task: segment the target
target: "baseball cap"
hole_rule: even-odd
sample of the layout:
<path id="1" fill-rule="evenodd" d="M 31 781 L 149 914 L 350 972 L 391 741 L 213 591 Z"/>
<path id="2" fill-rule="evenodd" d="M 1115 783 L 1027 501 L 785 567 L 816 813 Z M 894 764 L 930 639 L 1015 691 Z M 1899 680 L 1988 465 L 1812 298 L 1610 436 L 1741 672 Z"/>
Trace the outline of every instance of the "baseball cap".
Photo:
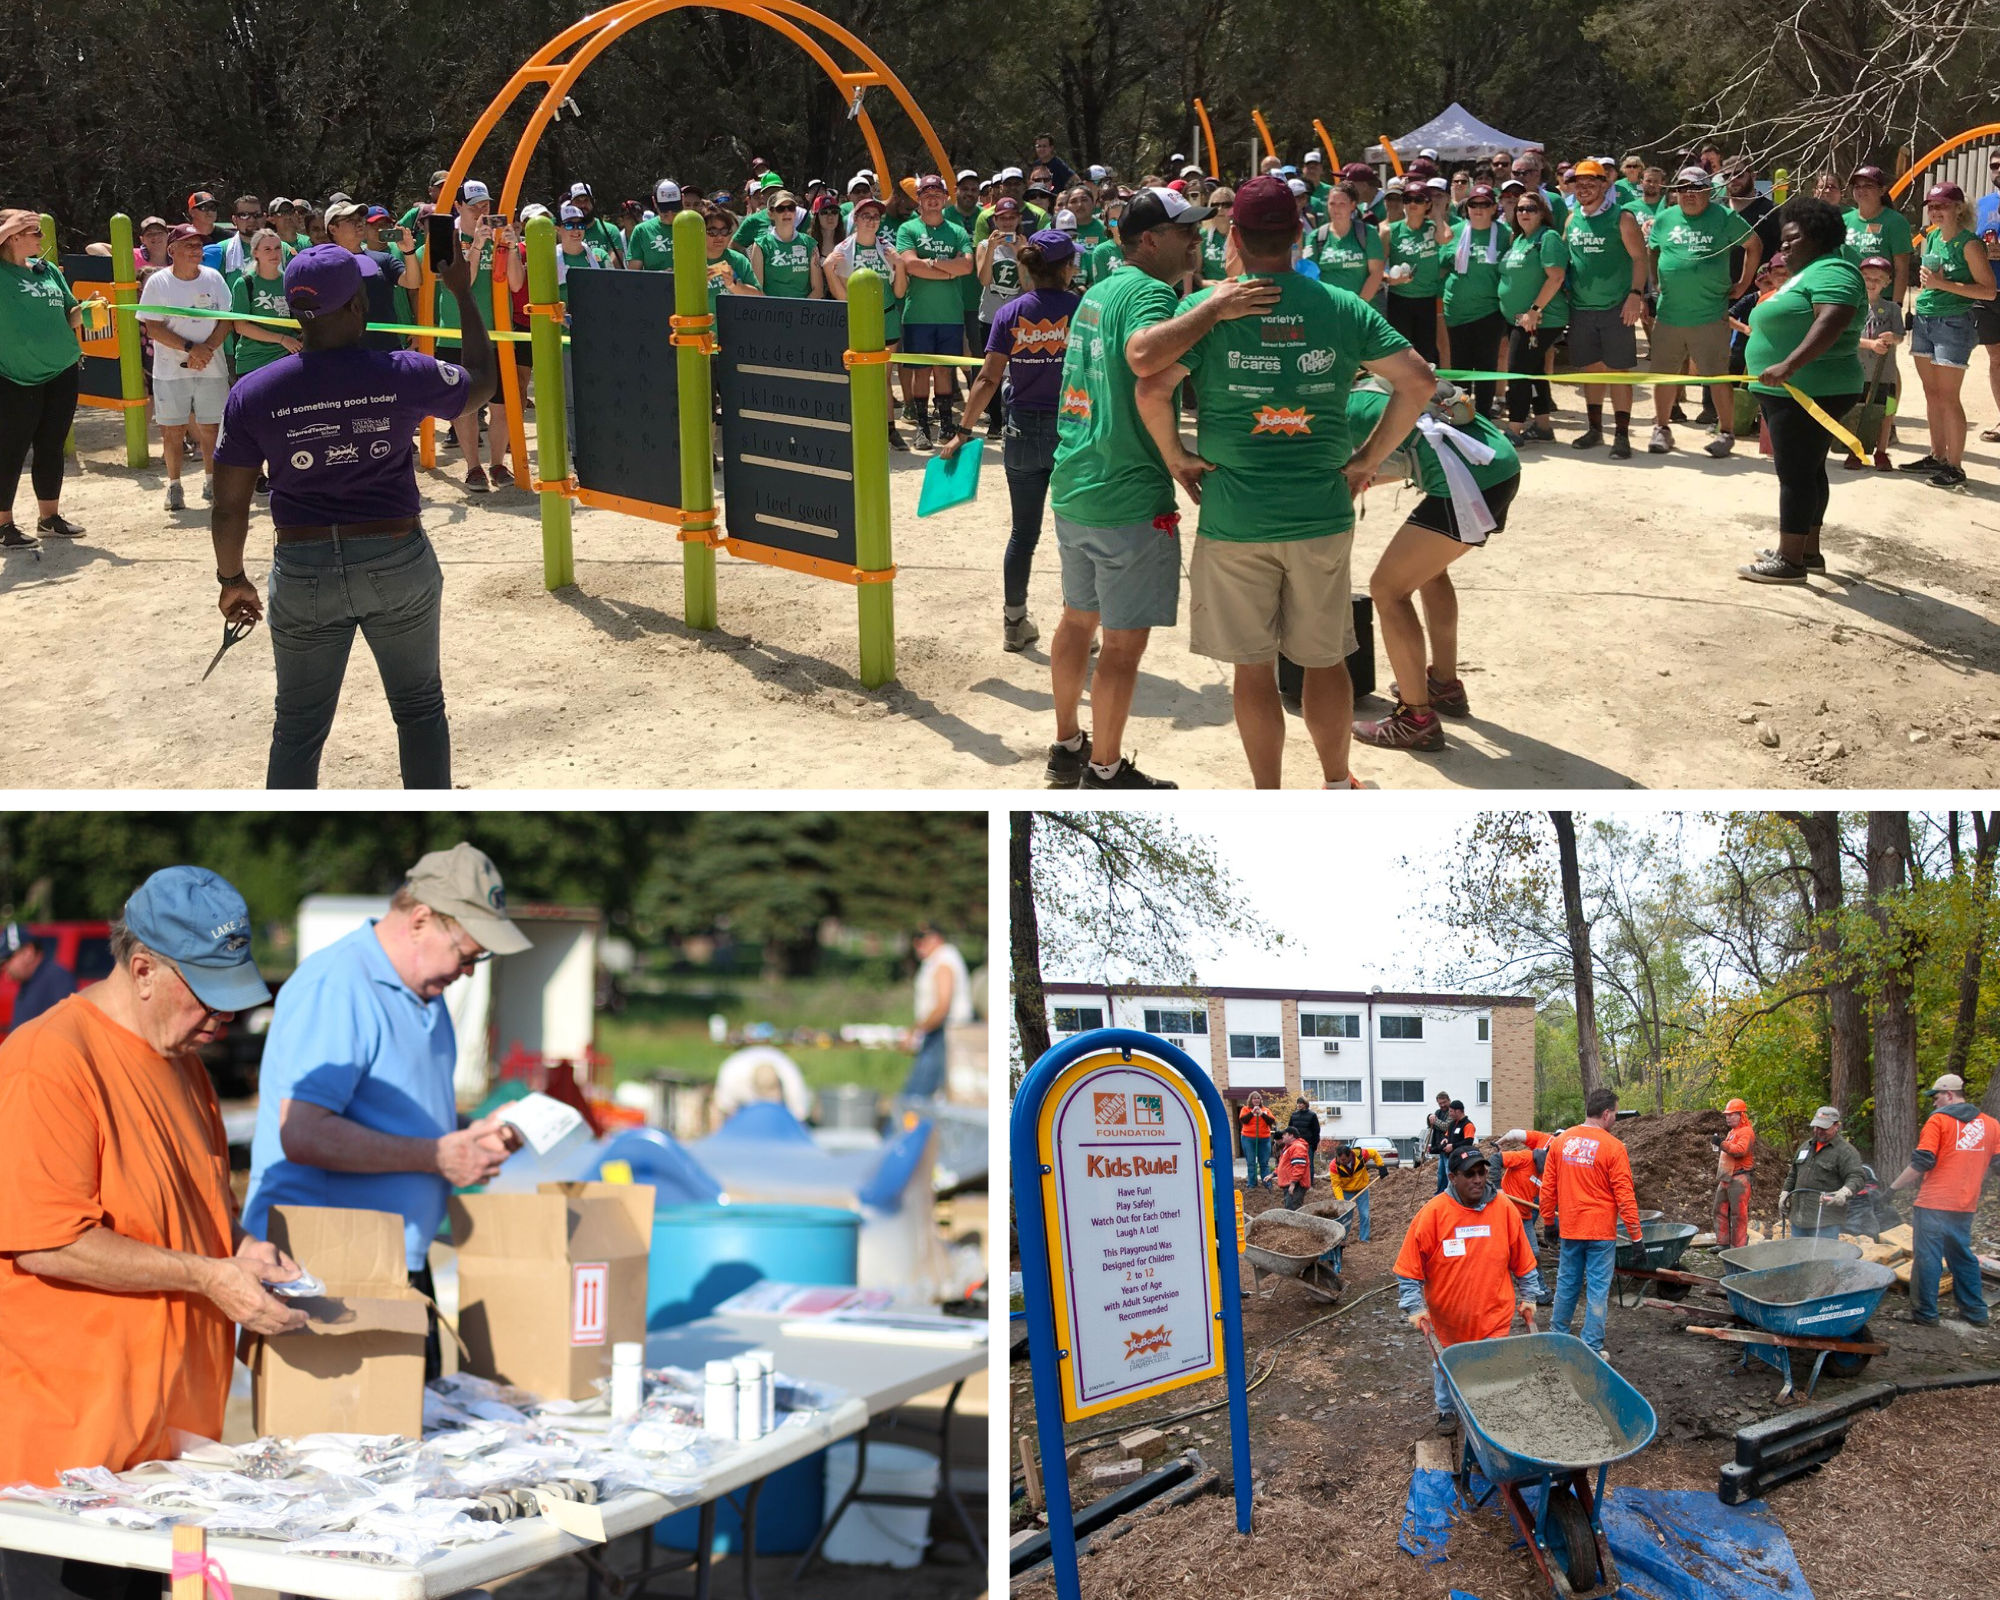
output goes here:
<path id="1" fill-rule="evenodd" d="M 774 171 L 767 170 L 758 177 L 758 187 L 765 190 L 780 189 L 785 186 L 782 177 Z"/>
<path id="2" fill-rule="evenodd" d="M 369 206 L 364 215 L 364 221 L 370 225 L 388 222 L 392 218 L 385 207 L 377 206 Z"/>
<path id="3" fill-rule="evenodd" d="M 923 174 L 917 181 L 916 188 L 918 192 L 934 189 L 944 191 L 949 189 L 940 175 L 933 173 Z"/>
<path id="4" fill-rule="evenodd" d="M 329 196 L 327 204 L 329 209 L 337 205 L 354 203 L 351 196 L 342 191 L 336 191 Z"/>
<path id="5" fill-rule="evenodd" d="M 208 869 L 177 865 L 155 872 L 127 899 L 122 920 L 140 943 L 173 963 L 201 1004 L 217 1011 L 239 1012 L 264 1003 L 271 996 L 251 957 L 251 925 L 247 903 L 233 886 Z"/>
<path id="6" fill-rule="evenodd" d="M 580 181 L 572 184 L 568 192 L 568 197 L 572 199 L 583 197 L 594 197 L 590 184 Z"/>
<path id="7" fill-rule="evenodd" d="M 1712 187 L 1713 178 L 1705 169 L 1698 166 L 1689 166 L 1681 169 L 1676 173 L 1673 184 L 1674 189 L 1697 188 L 1706 190 Z"/>
<path id="8" fill-rule="evenodd" d="M 1527 187 L 1523 182 L 1517 179 L 1508 178 L 1500 186 L 1500 193 L 1504 195 L 1513 192 L 1525 192 Z"/>
<path id="9" fill-rule="evenodd" d="M 1425 148 L 1419 149 L 1419 158 L 1435 162 L 1439 158 L 1439 152 L 1434 148 Z"/>
<path id="10" fill-rule="evenodd" d="M 1933 1095 L 1942 1092 L 1963 1093 L 1964 1081 L 1959 1075 L 1948 1073 L 1939 1076 L 1926 1092 Z"/>
<path id="11" fill-rule="evenodd" d="M 1850 185 L 1859 182 L 1870 182 L 1886 188 L 1888 181 L 1886 173 L 1879 166 L 1863 165 L 1855 169 L 1849 176 L 1848 181 Z"/>
<path id="12" fill-rule="evenodd" d="M 1193 226 L 1212 216 L 1212 208 L 1190 204 L 1182 194 L 1161 187 L 1148 187 L 1137 192 L 1128 204 L 1119 224 L 1121 237 L 1131 242 L 1150 229 L 1163 226 Z M 1286 204 L 1291 204 L 1287 194 Z"/>
<path id="13" fill-rule="evenodd" d="M 1042 229 L 1031 235 L 1029 241 L 1039 249 L 1045 261 L 1052 265 L 1058 265 L 1073 258 L 1076 253 L 1076 245 L 1071 235 L 1056 228 Z M 1075 225 L 1072 215 L 1071 226 Z"/>
<path id="14" fill-rule="evenodd" d="M 880 198 L 873 196 L 868 196 L 854 203 L 852 215 L 858 215 L 862 210 L 872 209 L 878 212 L 886 212 L 886 205 Z"/>
<path id="15" fill-rule="evenodd" d="M 1018 215 L 1022 209 L 1020 201 L 1008 196 L 1003 196 L 994 203 L 992 210 L 996 216 L 1001 214 Z"/>
<path id="16" fill-rule="evenodd" d="M 362 290 L 362 273 L 355 256 L 336 243 L 313 245 L 295 255 L 284 270 L 285 300 L 292 311 L 303 319 L 344 309 Z"/>
<path id="17" fill-rule="evenodd" d="M 468 203 L 491 200 L 491 195 L 487 186 L 481 181 L 468 179 L 461 186 L 461 200 Z"/>
<path id="18" fill-rule="evenodd" d="M 1087 169 L 1088 175 L 1093 182 L 1102 182 L 1109 174 L 1109 169 L 1101 165 L 1094 164 Z"/>
<path id="19" fill-rule="evenodd" d="M 672 180 L 664 179 L 655 185 L 654 196 L 655 203 L 661 205 L 680 205 L 682 197 L 680 186 Z"/>
<path id="20" fill-rule="evenodd" d="M 552 214 L 549 207 L 538 202 L 533 202 L 522 207 L 519 214 L 519 220 L 524 229 L 531 220 L 538 218 L 549 218 Z"/>
<path id="21" fill-rule="evenodd" d="M 142 219 L 138 230 L 141 234 L 156 229 L 166 230 L 170 227 L 165 219 L 153 214 Z"/>
<path id="22" fill-rule="evenodd" d="M 1296 178 L 1287 178 L 1286 185 L 1290 193 L 1295 196 L 1303 196 L 1310 193 L 1310 188 L 1303 180 Z"/>
<path id="23" fill-rule="evenodd" d="M 1936 203 L 1949 204 L 1962 204 L 1965 197 L 1962 189 L 1956 183 L 1944 182 L 1933 186 L 1925 197 L 1925 206 Z"/>
<path id="24" fill-rule="evenodd" d="M 1476 184 L 1470 190 L 1467 197 L 1467 205 L 1476 202 L 1494 202 L 1498 199 L 1493 188 L 1487 184 Z"/>
<path id="25" fill-rule="evenodd" d="M 429 181 L 429 188 L 439 188 L 449 181 L 450 174 L 448 169 L 438 169 L 431 174 Z"/>
<path id="26" fill-rule="evenodd" d="M 1298 227 L 1298 211 L 1293 190 L 1287 182 L 1271 175 L 1260 175 L 1248 180 L 1237 189 L 1234 202 L 1233 219 L 1237 227 L 1251 232 L 1288 230 Z"/>
<path id="27" fill-rule="evenodd" d="M 186 204 L 186 209 L 192 210 L 201 205 L 216 206 L 216 197 L 208 191 L 195 191 L 189 195 Z"/>
<path id="28" fill-rule="evenodd" d="M 199 243 L 204 239 L 201 233 L 190 224 L 182 223 L 172 227 L 168 235 L 167 244 L 170 250 L 181 242 L 192 241 Z"/>
<path id="29" fill-rule="evenodd" d="M 1054 229 L 1044 231 L 1063 231 L 1067 233 L 1076 230 L 1080 225 L 1075 211 L 1067 209 L 1060 209 L 1056 214 L 1054 220 Z"/>
<path id="30" fill-rule="evenodd" d="M 1609 173 L 1606 167 L 1594 159 L 1585 158 L 1574 165 L 1570 170 L 1573 177 L 1592 177 L 1602 179 L 1608 178 Z"/>
<path id="31" fill-rule="evenodd" d="M 872 179 L 864 173 L 858 173 L 848 182 L 847 189 L 851 194 L 855 189 L 872 187 Z"/>
<path id="32" fill-rule="evenodd" d="M 1306 152 L 1301 161 L 1301 165 L 1310 164 L 1324 164 L 1322 153 L 1317 148 Z"/>
<path id="33" fill-rule="evenodd" d="M 1448 181 L 1440 176 L 1432 176 L 1426 180 L 1426 188 L 1436 193 L 1448 193 L 1450 185 Z"/>
<path id="34" fill-rule="evenodd" d="M 1177 166 L 1186 162 L 1186 156 L 1182 153 L 1176 152 L 1169 155 L 1169 164 Z"/>
<path id="35" fill-rule="evenodd" d="M 1167 185 L 1168 188 L 1177 193 L 1185 195 L 1187 184 L 1185 179 L 1175 179 Z"/>
<path id="36" fill-rule="evenodd" d="M 570 204 L 565 204 L 560 208 L 559 219 L 563 226 L 581 226 L 586 219 L 584 212 L 577 206 Z"/>
<path id="37" fill-rule="evenodd" d="M 1400 176 L 1392 176 L 1384 186 L 1384 193 L 1401 195 L 1405 187 L 1404 179 Z"/>
<path id="38" fill-rule="evenodd" d="M 329 225 L 349 217 L 365 218 L 367 208 L 350 201 L 345 203 L 331 205 L 324 215 L 324 222 Z"/>
<path id="39" fill-rule="evenodd" d="M 1377 179 L 1374 170 L 1363 163 L 1351 162 L 1340 168 L 1340 176 L 1343 181 L 1356 181 L 1373 182 Z"/>
<path id="40" fill-rule="evenodd" d="M 1181 167 L 1179 175 L 1184 178 L 1202 176 L 1202 170 L 1197 164 L 1189 163 Z"/>
<path id="41" fill-rule="evenodd" d="M 1872 268 L 1887 272 L 1893 270 L 1892 262 L 1887 258 L 1878 254 L 1864 257 L 1859 263 L 1860 269 L 1865 270 Z"/>
<path id="42" fill-rule="evenodd" d="M 1809 1125 L 1815 1128 L 1826 1128 L 1838 1125 L 1841 1119 L 1836 1107 L 1822 1105 L 1816 1111 Z"/>
<path id="43" fill-rule="evenodd" d="M 30 942 L 30 937 L 19 923 L 10 922 L 0 927 L 0 961 L 4 961 L 23 948 Z"/>
<path id="44" fill-rule="evenodd" d="M 1454 1151 L 1449 1158 L 1448 1171 L 1454 1175 L 1477 1166 L 1490 1167 L 1490 1159 L 1486 1152 L 1477 1145 L 1466 1145 Z"/>
<path id="45" fill-rule="evenodd" d="M 976 181 L 980 179 L 980 175 L 975 169 L 959 169 L 955 175 L 956 181 L 962 182 L 969 179 Z"/>
<path id="46" fill-rule="evenodd" d="M 497 955 L 517 954 L 533 947 L 508 916 L 502 879 L 488 856 L 465 841 L 448 850 L 429 852 L 411 868 L 405 886 L 417 901 L 458 922 L 483 948 Z"/>
<path id="47" fill-rule="evenodd" d="M 1298 170 L 1296 166 L 1285 164 L 1276 169 L 1276 175 L 1282 177 L 1289 178 L 1297 176 Z"/>
<path id="48" fill-rule="evenodd" d="M 1017 166 L 1009 166 L 1004 168 L 996 175 L 998 180 L 1002 181 L 1023 179 L 1025 175 L 1022 169 Z"/>

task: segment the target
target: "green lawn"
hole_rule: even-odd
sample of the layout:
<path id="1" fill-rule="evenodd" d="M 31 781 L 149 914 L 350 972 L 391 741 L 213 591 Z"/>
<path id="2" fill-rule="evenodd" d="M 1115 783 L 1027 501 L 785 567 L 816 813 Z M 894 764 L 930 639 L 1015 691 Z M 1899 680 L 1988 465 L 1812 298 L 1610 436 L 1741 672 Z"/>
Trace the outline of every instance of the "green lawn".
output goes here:
<path id="1" fill-rule="evenodd" d="M 767 982 L 761 979 L 677 980 L 664 993 L 632 995 L 622 1015 L 603 1014 L 598 1019 L 598 1048 L 613 1060 L 616 1079 L 643 1078 L 661 1069 L 710 1079 L 735 1046 L 710 1043 L 707 1020 L 712 1012 L 724 1014 L 734 1029 L 751 1022 L 767 1022 L 782 1032 L 795 1028 L 816 1028 L 835 1035 L 843 1023 L 910 1023 L 910 990 L 907 982 L 885 987 L 840 978 Z M 909 1057 L 899 1050 L 864 1049 L 835 1042 L 825 1047 L 789 1043 L 775 1040 L 798 1064 L 808 1084 L 815 1089 L 853 1083 L 885 1094 L 899 1089 L 908 1071 Z"/>

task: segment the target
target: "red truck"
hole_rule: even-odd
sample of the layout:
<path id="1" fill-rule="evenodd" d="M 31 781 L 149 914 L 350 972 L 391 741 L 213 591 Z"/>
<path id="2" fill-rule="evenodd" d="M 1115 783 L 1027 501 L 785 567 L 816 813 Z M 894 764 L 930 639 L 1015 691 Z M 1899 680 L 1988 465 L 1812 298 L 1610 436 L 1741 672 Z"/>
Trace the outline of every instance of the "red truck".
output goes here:
<path id="1" fill-rule="evenodd" d="M 104 921 L 64 921 L 24 924 L 27 933 L 42 946 L 45 957 L 52 957 L 73 975 L 77 990 L 82 990 L 108 976 L 113 967 L 109 941 L 110 924 Z M 16 986 L 13 980 L 0 974 L 0 1037 L 11 1028 Z"/>

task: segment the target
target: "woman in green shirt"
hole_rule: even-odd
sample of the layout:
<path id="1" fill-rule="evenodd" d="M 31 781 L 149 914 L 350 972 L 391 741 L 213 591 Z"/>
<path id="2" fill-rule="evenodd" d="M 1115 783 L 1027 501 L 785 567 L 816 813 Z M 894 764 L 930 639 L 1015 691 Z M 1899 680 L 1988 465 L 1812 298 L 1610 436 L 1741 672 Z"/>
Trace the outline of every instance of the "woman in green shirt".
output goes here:
<path id="1" fill-rule="evenodd" d="M 1443 251 L 1453 240 L 1447 208 L 1422 184 L 1411 180 L 1404 189 L 1401 219 L 1382 223 L 1379 232 L 1387 267 L 1383 278 L 1389 289 L 1382 309 L 1393 327 L 1432 365 L 1439 361 L 1438 323 Z"/>
<path id="2" fill-rule="evenodd" d="M 1227 277 L 1226 255 L 1234 198 L 1234 189 L 1225 185 L 1215 190 L 1208 203 L 1211 214 L 1200 226 L 1198 233 L 1201 248 L 1197 276 L 1197 287 L 1212 286 Z"/>
<path id="3" fill-rule="evenodd" d="M 245 316 L 291 317 L 284 287 L 284 246 L 274 229 L 261 228 L 252 236 L 250 265 L 233 286 L 230 309 Z M 235 381 L 302 348 L 295 331 L 243 320 L 232 325 L 236 341 L 233 360 Z"/>
<path id="4" fill-rule="evenodd" d="M 1465 219 L 1454 226 L 1452 248 L 1444 264 L 1443 310 L 1449 344 L 1448 359 L 1462 370 L 1492 371 L 1498 361 L 1501 344 L 1508 337 L 1508 322 L 1499 309 L 1501 262 L 1511 245 L 1513 236 L 1499 218 L 1497 197 L 1489 185 L 1472 186 L 1464 201 Z M 1474 407 L 1479 417 L 1495 417 L 1496 380 L 1473 380 Z"/>
<path id="5" fill-rule="evenodd" d="M 819 254 L 811 238 L 797 231 L 798 207 L 795 197 L 782 189 L 772 199 L 767 212 L 771 225 L 753 240 L 747 252 L 756 281 L 766 296 L 784 298 L 824 298 L 825 288 Z"/>
<path id="6" fill-rule="evenodd" d="M 1501 262 L 1500 313 L 1510 323 L 1507 371 L 1518 378 L 1508 388 L 1506 433 L 1513 442 L 1553 442 L 1555 410 L 1551 387 L 1546 378 L 1568 321 L 1569 306 L 1565 288 L 1569 257 L 1563 235 L 1553 226 L 1549 203 L 1539 191 L 1520 187 L 1514 197 L 1514 238 Z"/>
<path id="7" fill-rule="evenodd" d="M 41 258 L 40 213 L 22 209 L 0 210 L 0 492 L 0 550 L 31 549 L 38 543 L 14 523 L 12 508 L 22 470 L 32 453 L 31 478 L 39 509 L 38 532 L 45 536 L 77 538 L 84 530 L 60 516 L 59 498 L 64 476 L 64 445 L 76 411 L 82 355 L 76 332 L 83 315 L 59 268 Z"/>
<path id="8" fill-rule="evenodd" d="M 1922 459 L 1903 464 L 1902 471 L 1929 471 L 1931 484 L 1951 489 L 1967 481 L 1962 465 L 1967 424 L 1960 391 L 1978 334 L 1972 306 L 1996 299 L 1994 269 L 1973 229 L 1974 210 L 1957 184 L 1943 183 L 1932 188 L 1925 201 L 1926 230 L 1920 250 L 1919 293 L 1915 296 L 1911 348 L 1925 397 L 1930 449 Z"/>
<path id="9" fill-rule="evenodd" d="M 1331 188 L 1326 197 L 1327 223 L 1311 232 L 1304 255 L 1316 264 L 1322 282 L 1353 292 L 1365 301 L 1373 301 L 1380 287 L 1386 266 L 1380 232 L 1361 217 L 1357 190 L 1349 182 Z"/>
<path id="10" fill-rule="evenodd" d="M 1798 196 L 1784 207 L 1780 245 L 1789 270 L 1786 283 L 1751 310 L 1745 360 L 1769 439 L 1779 486 L 1778 509 L 1779 545 L 1738 570 L 1748 582 L 1803 585 L 1811 569 L 1825 570 L 1818 545 L 1830 491 L 1826 458 L 1834 436 L 1790 391 L 1809 397 L 1824 414 L 1838 419 L 1859 400 L 1862 388 L 1858 348 L 1866 290 L 1858 268 L 1845 257 L 1846 227 L 1839 209 L 1824 200 Z"/>

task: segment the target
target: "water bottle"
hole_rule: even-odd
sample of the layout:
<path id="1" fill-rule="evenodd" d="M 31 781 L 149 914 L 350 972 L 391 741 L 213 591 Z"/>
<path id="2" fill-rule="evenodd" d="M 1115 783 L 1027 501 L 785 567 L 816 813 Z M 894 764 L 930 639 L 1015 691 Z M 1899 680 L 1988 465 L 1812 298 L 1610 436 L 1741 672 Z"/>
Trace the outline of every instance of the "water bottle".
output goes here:
<path id="1" fill-rule="evenodd" d="M 737 1440 L 750 1441 L 763 1437 L 762 1367 L 754 1356 L 746 1354 L 733 1358 L 733 1365 L 737 1389 Z"/>
<path id="2" fill-rule="evenodd" d="M 730 1359 L 716 1359 L 705 1362 L 703 1420 L 704 1431 L 716 1439 L 733 1440 L 737 1437 L 738 1401 L 736 1368 Z"/>
<path id="3" fill-rule="evenodd" d="M 618 1342 L 612 1347 L 611 1414 L 614 1422 L 630 1420 L 640 1411 L 644 1400 L 643 1344 L 637 1342 Z"/>

